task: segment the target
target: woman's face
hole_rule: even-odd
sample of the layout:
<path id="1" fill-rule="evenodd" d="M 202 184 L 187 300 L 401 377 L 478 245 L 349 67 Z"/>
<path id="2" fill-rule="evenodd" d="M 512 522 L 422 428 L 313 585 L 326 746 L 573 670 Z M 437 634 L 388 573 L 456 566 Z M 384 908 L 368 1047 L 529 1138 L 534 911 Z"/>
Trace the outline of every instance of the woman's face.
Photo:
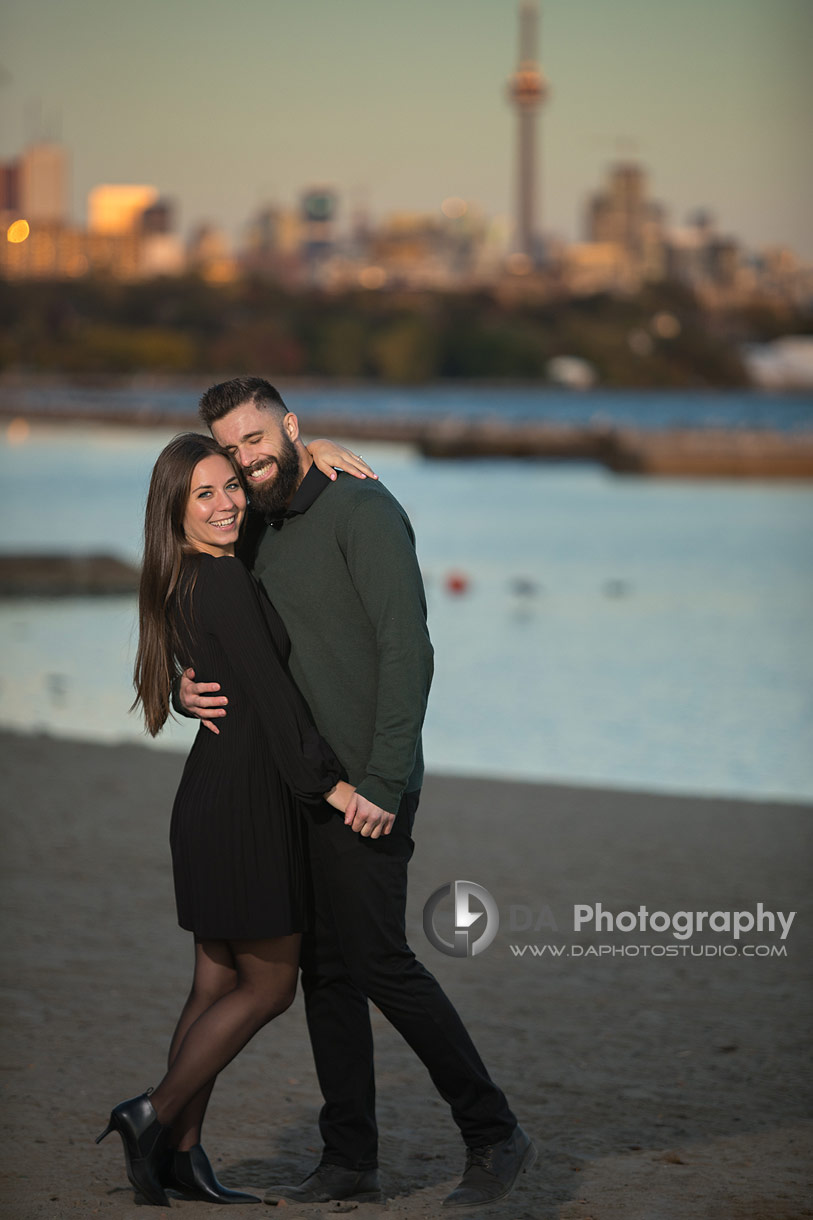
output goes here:
<path id="1" fill-rule="evenodd" d="M 186 539 L 196 549 L 217 557 L 234 554 L 234 547 L 246 509 L 246 497 L 240 482 L 231 464 L 225 457 L 214 454 L 198 462 L 193 472 L 183 525 Z"/>

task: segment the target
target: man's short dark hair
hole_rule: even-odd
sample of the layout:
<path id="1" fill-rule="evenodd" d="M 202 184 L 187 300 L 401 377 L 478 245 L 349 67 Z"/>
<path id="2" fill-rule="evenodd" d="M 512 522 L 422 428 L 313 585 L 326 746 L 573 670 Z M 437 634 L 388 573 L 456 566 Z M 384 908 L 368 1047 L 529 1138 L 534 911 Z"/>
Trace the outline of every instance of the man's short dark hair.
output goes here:
<path id="1" fill-rule="evenodd" d="M 260 408 L 274 411 L 280 420 L 289 412 L 279 392 L 267 380 L 257 377 L 238 377 L 211 387 L 203 394 L 199 404 L 199 417 L 208 426 L 227 415 L 238 407 L 250 403 Z"/>

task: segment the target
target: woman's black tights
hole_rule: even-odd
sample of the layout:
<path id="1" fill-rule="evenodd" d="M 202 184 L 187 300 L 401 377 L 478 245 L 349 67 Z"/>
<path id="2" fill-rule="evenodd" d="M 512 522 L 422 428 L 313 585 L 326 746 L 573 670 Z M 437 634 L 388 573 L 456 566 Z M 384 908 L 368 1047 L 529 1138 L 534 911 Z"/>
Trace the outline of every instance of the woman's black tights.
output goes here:
<path id="1" fill-rule="evenodd" d="M 225 941 L 208 940 L 196 941 L 194 983 L 178 1022 L 169 1050 L 169 1069 L 150 1097 L 160 1123 L 172 1127 L 171 1147 L 184 1151 L 200 1142 L 201 1125 L 217 1074 L 234 1058 L 259 1029 L 290 1006 L 295 996 L 301 937 L 297 934 L 268 940 Z"/>

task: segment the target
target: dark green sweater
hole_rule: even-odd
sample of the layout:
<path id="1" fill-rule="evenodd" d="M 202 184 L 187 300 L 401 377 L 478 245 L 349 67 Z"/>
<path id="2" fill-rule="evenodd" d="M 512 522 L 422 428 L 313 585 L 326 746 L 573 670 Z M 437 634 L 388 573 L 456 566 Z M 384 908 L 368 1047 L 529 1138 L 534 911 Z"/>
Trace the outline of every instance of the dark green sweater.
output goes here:
<path id="1" fill-rule="evenodd" d="M 433 670 L 433 653 L 426 624 L 426 603 L 411 524 L 404 510 L 381 483 L 340 474 L 334 483 L 312 466 L 294 497 L 281 526 L 269 525 L 260 539 L 253 568 L 283 620 L 291 640 L 290 670 L 309 706 L 318 729 L 332 747 L 361 795 L 394 814 L 404 792 L 420 788 L 423 772 L 421 732 Z"/>

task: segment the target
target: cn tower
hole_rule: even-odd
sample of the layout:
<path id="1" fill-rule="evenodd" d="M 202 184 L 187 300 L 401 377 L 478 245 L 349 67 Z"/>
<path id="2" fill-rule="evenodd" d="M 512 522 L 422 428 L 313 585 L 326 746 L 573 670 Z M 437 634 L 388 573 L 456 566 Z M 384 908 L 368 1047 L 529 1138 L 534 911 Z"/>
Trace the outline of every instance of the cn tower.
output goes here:
<path id="1" fill-rule="evenodd" d="M 536 125 L 537 112 L 548 95 L 548 84 L 540 70 L 537 60 L 537 6 L 534 0 L 524 0 L 519 9 L 519 61 L 517 70 L 508 81 L 509 98 L 517 112 L 517 163 L 516 234 L 515 250 L 535 260 L 537 227 L 536 206 Z"/>

